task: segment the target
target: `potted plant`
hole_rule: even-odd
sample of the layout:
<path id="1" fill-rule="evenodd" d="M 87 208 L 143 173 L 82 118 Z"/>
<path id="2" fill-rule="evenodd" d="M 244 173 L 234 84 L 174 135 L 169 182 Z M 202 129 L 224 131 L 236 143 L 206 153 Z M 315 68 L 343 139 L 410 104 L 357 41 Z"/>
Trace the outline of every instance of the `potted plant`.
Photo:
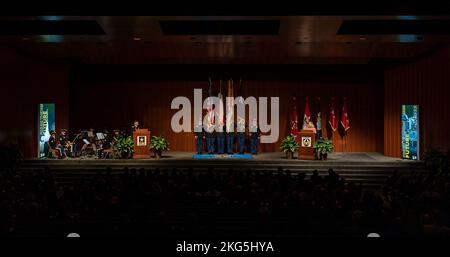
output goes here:
<path id="1" fill-rule="evenodd" d="M 313 147 L 315 151 L 319 156 L 318 160 L 319 159 L 322 160 L 326 160 L 327 158 L 328 153 L 329 153 L 333 152 L 334 148 L 332 141 L 331 142 L 328 138 L 324 138 L 322 137 L 316 141 Z"/>
<path id="2" fill-rule="evenodd" d="M 132 136 L 122 136 L 118 138 L 115 144 L 116 151 L 119 153 L 120 157 L 124 159 L 128 159 L 131 158 L 134 152 L 134 143 L 132 138 L 130 137 Z"/>
<path id="3" fill-rule="evenodd" d="M 155 158 L 160 158 L 162 155 L 162 151 L 170 150 L 169 149 L 169 144 L 167 140 L 164 137 L 160 136 L 152 136 L 150 145 L 150 149 L 154 151 L 154 154 Z"/>
<path id="4" fill-rule="evenodd" d="M 288 135 L 282 142 L 280 149 L 282 149 L 286 154 L 287 159 L 292 159 L 293 157 L 293 153 L 297 151 L 299 147 L 300 147 L 298 143 L 292 135 Z"/>

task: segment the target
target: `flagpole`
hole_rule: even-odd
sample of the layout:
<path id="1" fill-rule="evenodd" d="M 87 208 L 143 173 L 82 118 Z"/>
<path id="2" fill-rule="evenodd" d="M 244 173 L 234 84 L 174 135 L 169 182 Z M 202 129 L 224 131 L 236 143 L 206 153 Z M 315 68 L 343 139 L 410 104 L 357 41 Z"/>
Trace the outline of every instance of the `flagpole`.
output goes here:
<path id="1" fill-rule="evenodd" d="M 346 137 L 347 139 L 346 134 L 346 130 L 344 133 L 344 154 L 346 151 Z"/>

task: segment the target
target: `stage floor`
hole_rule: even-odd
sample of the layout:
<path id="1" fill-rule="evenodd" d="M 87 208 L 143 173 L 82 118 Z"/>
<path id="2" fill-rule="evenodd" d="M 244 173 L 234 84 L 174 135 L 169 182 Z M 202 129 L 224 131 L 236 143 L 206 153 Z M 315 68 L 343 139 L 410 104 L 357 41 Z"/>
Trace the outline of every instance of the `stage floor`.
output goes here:
<path id="1" fill-rule="evenodd" d="M 301 160 L 297 159 L 297 155 L 295 154 L 293 159 L 287 159 L 285 154 L 281 152 L 267 152 L 254 155 L 249 154 L 241 155 L 244 158 L 239 158 L 237 154 L 233 155 L 223 154 L 222 155 L 216 154 L 215 155 L 201 154 L 206 158 L 200 158 L 194 153 L 190 152 L 168 151 L 169 152 L 164 152 L 162 158 L 158 159 L 152 157 L 148 159 L 105 159 L 85 158 L 81 157 L 77 158 L 68 158 L 63 160 L 55 159 L 30 159 L 26 161 L 36 161 L 69 162 L 150 162 L 181 161 L 188 161 L 193 160 L 201 162 L 202 161 L 252 161 L 256 162 L 275 161 L 304 162 L 319 162 L 321 161 Z M 395 163 L 399 162 L 410 163 L 417 161 L 404 160 L 399 158 L 388 157 L 376 152 L 352 152 L 344 153 L 341 152 L 337 153 L 332 153 L 328 155 L 328 159 L 324 162 L 342 163 L 355 162 L 380 162 Z"/>

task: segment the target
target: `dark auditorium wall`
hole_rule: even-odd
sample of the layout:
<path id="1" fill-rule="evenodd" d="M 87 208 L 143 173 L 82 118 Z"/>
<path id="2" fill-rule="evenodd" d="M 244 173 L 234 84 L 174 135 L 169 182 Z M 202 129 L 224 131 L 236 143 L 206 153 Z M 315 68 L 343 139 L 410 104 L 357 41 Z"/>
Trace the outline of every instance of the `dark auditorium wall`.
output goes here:
<path id="1" fill-rule="evenodd" d="M 73 129 L 90 128 L 129 128 L 133 119 L 139 119 L 144 127 L 149 127 L 153 134 L 164 135 L 171 144 L 171 150 L 186 151 L 195 151 L 194 133 L 173 133 L 170 127 L 171 116 L 178 111 L 170 109 L 171 100 L 177 96 L 187 96 L 193 103 L 193 88 L 203 88 L 204 98 L 208 92 L 207 76 L 212 73 L 214 84 L 214 94 L 217 94 L 218 88 L 217 78 L 231 74 L 235 80 L 235 97 L 238 92 L 237 77 L 242 76 L 246 96 L 280 96 L 280 136 L 277 144 L 262 144 L 261 151 L 279 151 L 280 143 L 287 133 L 288 112 L 290 111 L 289 101 L 295 95 L 298 100 L 299 119 L 301 123 L 303 115 L 306 96 L 310 97 L 310 108 L 313 116 L 316 112 L 315 98 L 321 97 L 322 120 L 325 127 L 331 96 L 336 97 L 336 112 L 340 116 L 342 105 L 342 97 L 347 96 L 351 128 L 348 133 L 345 150 L 343 138 L 335 133 L 334 140 L 336 151 L 369 152 L 383 152 L 383 70 L 373 67 L 335 66 L 328 67 L 314 66 L 291 67 L 279 66 L 274 72 L 271 67 L 265 68 L 244 66 L 231 68 L 227 66 L 215 67 L 211 73 L 204 71 L 205 66 L 144 66 L 96 66 L 76 67 L 71 74 L 72 79 L 70 97 L 70 124 Z M 224 91 L 227 85 L 223 83 Z"/>
<path id="2" fill-rule="evenodd" d="M 402 104 L 419 104 L 420 120 L 421 152 L 434 148 L 444 151 L 448 151 L 450 147 L 450 113 L 449 115 L 450 104 L 449 100 L 450 94 L 450 47 L 438 49 L 439 50 L 426 57 L 411 63 L 402 64 L 386 68 L 385 73 L 385 98 L 384 139 L 384 152 L 386 156 L 401 157 L 401 126 L 400 117 Z"/>
<path id="3" fill-rule="evenodd" d="M 54 102 L 56 105 L 56 128 L 68 127 L 69 123 L 68 115 L 69 85 L 69 66 L 63 63 L 55 63 L 38 60 L 9 46 L 3 45 L 0 48 L 0 88 L 1 92 L 0 101 L 0 114 L 2 119 L 0 129 L 0 143 L 17 142 L 23 154 L 27 158 L 32 158 L 37 157 L 37 150 L 38 104 L 45 102 Z"/>

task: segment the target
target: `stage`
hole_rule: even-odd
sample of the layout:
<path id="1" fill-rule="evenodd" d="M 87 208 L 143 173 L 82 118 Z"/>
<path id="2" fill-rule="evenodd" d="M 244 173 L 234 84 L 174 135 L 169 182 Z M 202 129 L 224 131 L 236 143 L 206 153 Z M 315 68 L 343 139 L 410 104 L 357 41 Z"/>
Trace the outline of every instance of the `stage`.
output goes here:
<path id="1" fill-rule="evenodd" d="M 158 159 L 153 158 L 147 159 L 67 159 L 63 160 L 51 159 L 33 159 L 25 160 L 21 165 L 21 169 L 36 169 L 49 168 L 57 180 L 63 183 L 81 177 L 87 177 L 110 168 L 112 173 L 122 172 L 125 167 L 131 169 L 141 169 L 167 171 L 175 168 L 180 171 L 187 172 L 192 168 L 197 172 L 206 171 L 211 168 L 218 171 L 227 171 L 231 169 L 238 171 L 254 170 L 264 172 L 272 172 L 280 169 L 292 171 L 293 176 L 301 172 L 310 175 L 315 169 L 322 175 L 326 175 L 330 167 L 337 172 L 348 181 L 362 182 L 365 187 L 378 188 L 394 170 L 404 173 L 412 171 L 423 172 L 423 162 L 387 157 L 379 153 L 334 153 L 329 155 L 328 159 L 324 161 L 316 160 L 309 160 L 287 159 L 282 152 L 253 154 L 252 159 L 236 159 L 226 155 L 205 159 L 194 159 L 194 153 L 169 151 L 164 153 L 162 158 Z"/>

